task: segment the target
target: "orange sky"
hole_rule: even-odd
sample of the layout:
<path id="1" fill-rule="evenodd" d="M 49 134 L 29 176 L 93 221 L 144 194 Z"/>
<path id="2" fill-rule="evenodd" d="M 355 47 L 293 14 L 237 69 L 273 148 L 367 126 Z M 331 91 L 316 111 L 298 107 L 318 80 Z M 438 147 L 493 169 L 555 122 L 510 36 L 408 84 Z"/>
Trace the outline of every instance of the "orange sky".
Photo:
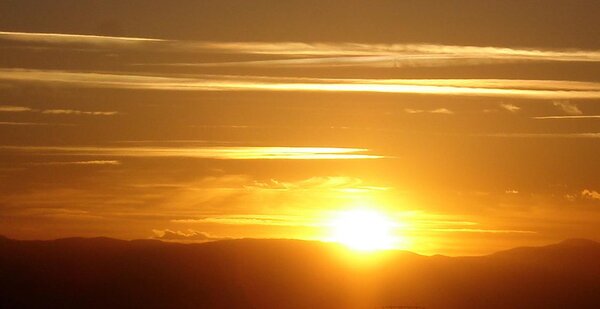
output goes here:
<path id="1" fill-rule="evenodd" d="M 0 3 L 0 234 L 19 239 L 43 239 L 73 236 L 105 236 L 128 239 L 151 237 L 197 241 L 226 238 L 293 238 L 326 240 L 330 232 L 329 222 L 343 211 L 358 208 L 378 209 L 398 224 L 394 231 L 404 241 L 396 247 L 427 254 L 481 254 L 521 245 L 541 244 L 573 237 L 600 239 L 600 40 L 600 3 L 593 1 L 498 2 L 460 1 L 451 3 L 383 1 L 256 1 L 178 1 L 108 1 L 83 3 L 64 0 L 41 3 L 30 0 Z"/>

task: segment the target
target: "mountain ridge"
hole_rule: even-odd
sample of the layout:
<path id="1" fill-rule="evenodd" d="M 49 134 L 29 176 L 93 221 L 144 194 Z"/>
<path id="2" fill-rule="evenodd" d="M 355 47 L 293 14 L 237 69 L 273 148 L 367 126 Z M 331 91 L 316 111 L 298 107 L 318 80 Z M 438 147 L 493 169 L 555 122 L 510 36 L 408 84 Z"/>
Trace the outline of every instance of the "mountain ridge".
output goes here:
<path id="1" fill-rule="evenodd" d="M 328 242 L 307 240 L 270 238 L 250 238 L 228 239 L 200 242 L 190 242 L 168 241 L 153 238 L 143 239 L 134 239 L 128 240 L 102 236 L 94 237 L 71 237 L 43 240 L 22 240 L 10 238 L 4 235 L 0 235 L 0 241 L 20 242 L 29 243 L 66 243 L 89 242 L 96 242 L 120 244 L 155 244 L 193 246 L 199 246 L 217 243 L 221 244 L 228 243 L 244 243 L 250 242 L 254 243 L 269 242 L 285 242 L 308 243 L 329 245 L 337 247 L 343 247 L 343 245 Z M 600 242 L 592 239 L 580 238 L 569 238 L 558 242 L 545 245 L 535 246 L 522 246 L 481 255 L 469 256 L 450 256 L 441 254 L 425 255 L 408 250 L 391 249 L 389 250 L 381 250 L 390 253 L 395 253 L 412 254 L 425 257 L 443 257 L 452 258 L 481 257 L 505 254 L 521 251 L 534 250 L 559 249 L 569 247 L 596 247 L 600 249 Z"/>
<path id="2" fill-rule="evenodd" d="M 589 240 L 569 240 L 547 246 L 516 248 L 485 256 L 465 257 L 423 256 L 409 252 L 395 251 L 371 255 L 357 254 L 336 244 L 296 240 L 250 239 L 226 240 L 195 244 L 184 244 L 151 240 L 119 240 L 108 238 L 72 238 L 44 241 L 12 240 L 0 237 L 0 290 L 4 296 L 0 298 L 0 308 L 25 308 L 34 307 L 57 308 L 83 307 L 90 308 L 310 308 L 375 308 L 385 305 L 418 305 L 431 309 L 499 309 L 600 308 L 600 243 Z"/>

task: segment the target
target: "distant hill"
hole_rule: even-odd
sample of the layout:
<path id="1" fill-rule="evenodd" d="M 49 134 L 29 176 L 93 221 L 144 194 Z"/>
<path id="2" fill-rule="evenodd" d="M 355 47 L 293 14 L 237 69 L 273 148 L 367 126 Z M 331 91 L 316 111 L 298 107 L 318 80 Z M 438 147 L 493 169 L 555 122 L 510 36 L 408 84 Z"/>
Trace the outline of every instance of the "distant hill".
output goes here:
<path id="1" fill-rule="evenodd" d="M 543 247 L 519 248 L 479 257 L 420 256 L 409 252 L 390 252 L 371 258 L 352 257 L 341 247 L 325 243 L 289 240 L 226 240 L 201 244 L 182 244 L 148 240 L 125 241 L 106 238 L 73 238 L 48 241 L 18 241 L 0 237 L 0 308 L 316 308 L 377 308 L 384 305 L 419 305 L 429 309 L 499 309 L 600 308 L 600 243 L 588 240 L 570 240 Z"/>

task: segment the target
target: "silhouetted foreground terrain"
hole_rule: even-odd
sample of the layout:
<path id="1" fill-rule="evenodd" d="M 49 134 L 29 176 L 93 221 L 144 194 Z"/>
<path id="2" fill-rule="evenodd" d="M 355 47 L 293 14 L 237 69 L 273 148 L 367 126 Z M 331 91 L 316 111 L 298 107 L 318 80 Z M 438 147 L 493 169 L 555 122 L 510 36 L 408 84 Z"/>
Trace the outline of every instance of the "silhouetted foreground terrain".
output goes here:
<path id="1" fill-rule="evenodd" d="M 18 241 L 0 238 L 0 308 L 116 308 L 127 307 L 134 308 L 376 308 L 381 305 L 406 304 L 423 306 L 429 309 L 562 308 L 600 308 L 600 243 L 586 240 L 571 240 L 545 247 L 516 249 L 480 257 L 427 257 L 405 252 L 391 252 L 375 258 L 353 258 L 340 247 L 321 243 L 285 240 L 230 240 L 201 244 L 175 244 L 151 240 L 123 241 L 103 238 L 85 239 L 74 238 L 51 241 Z"/>

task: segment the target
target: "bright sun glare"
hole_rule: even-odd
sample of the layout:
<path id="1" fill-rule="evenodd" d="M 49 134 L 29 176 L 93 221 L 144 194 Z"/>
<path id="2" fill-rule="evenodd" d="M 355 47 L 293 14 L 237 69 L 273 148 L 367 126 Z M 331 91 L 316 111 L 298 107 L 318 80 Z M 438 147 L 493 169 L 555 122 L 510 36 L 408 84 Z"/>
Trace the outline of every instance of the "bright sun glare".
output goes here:
<path id="1" fill-rule="evenodd" d="M 331 241 L 340 243 L 352 249 L 362 251 L 371 251 L 394 248 L 398 240 L 394 234 L 394 230 L 396 223 L 383 213 L 370 209 L 355 209 L 342 212 L 330 222 L 331 229 Z"/>

